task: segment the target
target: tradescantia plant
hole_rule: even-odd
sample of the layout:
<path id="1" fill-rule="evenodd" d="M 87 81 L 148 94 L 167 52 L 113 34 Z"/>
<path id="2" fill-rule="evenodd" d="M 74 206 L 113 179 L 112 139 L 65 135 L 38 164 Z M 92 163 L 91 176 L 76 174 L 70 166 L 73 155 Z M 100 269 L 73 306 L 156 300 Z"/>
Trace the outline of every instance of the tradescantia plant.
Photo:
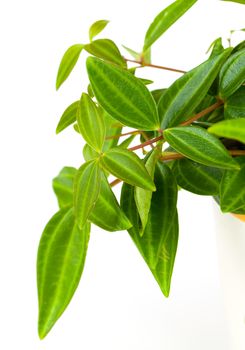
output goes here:
<path id="1" fill-rule="evenodd" d="M 65 53 L 59 67 L 56 84 L 57 90 L 68 77 L 82 52 L 89 53 L 86 64 L 89 81 L 87 92 L 83 92 L 79 101 L 72 102 L 61 117 L 55 132 L 59 133 L 70 125 L 82 136 L 86 143 L 83 150 L 84 162 L 79 169 L 72 167 L 64 167 L 53 181 L 53 187 L 60 209 L 47 224 L 42 235 L 38 251 L 37 270 L 39 309 L 39 337 L 44 338 L 68 305 L 78 285 L 84 266 L 89 239 L 91 223 L 107 231 L 127 230 L 164 294 L 168 298 L 178 241 L 178 222 L 177 203 L 178 189 L 182 188 L 195 194 L 213 196 L 219 202 L 222 211 L 245 215 L 245 41 L 234 47 L 224 48 L 220 37 L 213 42 L 208 59 L 188 72 L 151 64 L 151 47 L 160 36 L 195 4 L 197 0 L 176 0 L 158 15 L 147 30 L 142 53 L 125 48 L 135 59 L 125 59 L 114 42 L 109 39 L 99 39 L 95 38 L 109 22 L 104 20 L 97 21 L 89 29 L 89 43 L 72 45 Z M 136 77 L 137 68 L 146 66 L 177 71 L 182 74 L 171 86 L 153 91 L 147 87 L 152 81 Z M 111 188 L 122 181 L 120 205 Z M 129 147 L 133 139 L 139 137 L 137 145 Z M 136 155 L 135 150 L 142 150 L 142 156 Z M 116 179 L 110 182 L 108 176 L 113 175 Z M 128 62 L 133 62 L 135 66 L 128 68 Z M 134 128 L 124 131 L 124 127 Z M 244 4 L 244 1 L 233 1 Z"/>

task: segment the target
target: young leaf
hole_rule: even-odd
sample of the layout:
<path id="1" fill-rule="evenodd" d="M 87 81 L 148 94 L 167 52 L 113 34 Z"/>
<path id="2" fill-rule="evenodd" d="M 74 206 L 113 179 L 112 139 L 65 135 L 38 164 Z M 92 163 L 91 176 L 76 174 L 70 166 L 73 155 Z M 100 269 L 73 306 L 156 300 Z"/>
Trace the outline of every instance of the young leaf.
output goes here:
<path id="1" fill-rule="evenodd" d="M 62 115 L 56 129 L 56 134 L 60 133 L 63 130 L 72 124 L 76 121 L 76 117 L 79 103 L 79 101 L 76 101 L 69 106 L 68 106 Z"/>
<path id="2" fill-rule="evenodd" d="M 97 58 L 89 57 L 87 60 L 87 69 L 91 85 L 97 100 L 102 107 L 112 116 L 123 124 L 132 127 L 145 130 L 155 130 L 159 129 L 159 123 L 156 105 L 152 96 L 143 83 L 130 73 L 125 70 L 102 61 Z"/>
<path id="3" fill-rule="evenodd" d="M 223 173 L 221 169 L 206 166 L 192 161 L 188 159 L 179 159 L 181 160 L 176 160 L 172 169 L 175 176 L 177 182 L 180 187 L 190 192 L 200 195 L 219 195 L 219 187 Z"/>
<path id="4" fill-rule="evenodd" d="M 52 183 L 54 192 L 55 192 L 59 205 L 60 208 L 70 206 L 73 204 L 73 183 L 74 177 L 78 170 L 73 167 L 64 167 L 60 172 L 57 177 L 54 178 Z"/>
<path id="5" fill-rule="evenodd" d="M 99 157 L 99 153 L 96 152 L 92 147 L 87 144 L 85 144 L 83 148 L 83 157 L 86 163 L 87 162 L 91 160 L 95 159 Z"/>
<path id="6" fill-rule="evenodd" d="M 225 119 L 245 118 L 245 86 L 241 86 L 234 94 L 227 98 L 224 105 L 224 115 Z"/>
<path id="7" fill-rule="evenodd" d="M 42 235 L 38 249 L 37 264 L 37 282 L 38 286 L 39 316 L 38 327 L 40 339 L 44 338 L 64 311 L 69 303 L 78 285 L 84 266 L 89 238 L 90 228 L 89 224 L 86 224 L 81 231 L 75 223 L 73 209 L 63 209 L 54 215 L 45 228 Z"/>
<path id="8" fill-rule="evenodd" d="M 168 127 L 175 126 L 188 119 L 206 95 L 213 82 L 218 74 L 219 70 L 231 52 L 232 49 L 226 49 L 223 53 L 208 60 L 192 70 L 188 72 L 174 82 L 163 95 L 159 102 L 158 107 L 160 120 L 162 120 L 161 126 L 162 130 Z"/>
<path id="9" fill-rule="evenodd" d="M 84 46 L 85 45 L 80 44 L 76 44 L 72 46 L 68 48 L 68 49 L 65 53 L 61 61 L 58 71 L 56 82 L 56 89 L 58 90 L 62 83 L 67 79 L 75 65 L 77 61 Z"/>
<path id="10" fill-rule="evenodd" d="M 145 167 L 143 163 L 138 156 L 134 153 L 124 149 L 116 147 L 110 150 L 105 153 L 104 154 L 101 160 L 104 167 L 107 170 L 112 174 L 122 180 L 128 183 L 151 191 L 155 191 L 155 185 Z"/>
<path id="11" fill-rule="evenodd" d="M 240 170 L 235 172 L 227 170 L 225 172 L 220 185 L 220 204 L 222 212 L 233 212 L 239 209 L 244 209 L 245 203 L 245 157 L 237 157 L 236 160 L 240 164 L 241 168 Z"/>
<path id="12" fill-rule="evenodd" d="M 245 49 L 243 49 L 231 55 L 222 68 L 220 72 L 219 80 L 220 78 L 219 87 L 219 94 L 221 98 L 225 99 L 232 95 L 243 83 L 245 80 Z"/>
<path id="13" fill-rule="evenodd" d="M 241 142 L 245 144 L 245 118 L 239 118 L 235 119 L 222 121 L 218 123 L 215 124 L 208 129 L 209 132 L 219 136 L 224 137 L 229 139 L 233 139 Z"/>
<path id="14" fill-rule="evenodd" d="M 210 56 L 210 58 L 212 58 L 220 54 L 224 51 L 224 48 L 222 42 L 222 38 L 220 37 L 218 38 L 217 39 L 213 41 L 208 50 L 207 53 L 211 50 L 212 50 Z"/>
<path id="15" fill-rule="evenodd" d="M 84 48 L 86 51 L 94 56 L 105 60 L 116 64 L 120 66 L 125 68 L 126 66 L 126 62 L 122 56 L 118 48 L 114 42 L 112 40 L 108 39 L 99 39 L 97 40 L 85 45 Z"/>
<path id="16" fill-rule="evenodd" d="M 121 209 L 114 194 L 109 185 L 105 175 L 102 173 L 101 182 L 101 187 L 99 196 L 97 201 L 92 211 L 89 216 L 89 218 L 93 223 L 107 231 L 118 231 L 125 230 L 131 227 L 132 225 L 129 220 Z"/>
<path id="17" fill-rule="evenodd" d="M 239 165 L 235 161 L 230 155 L 220 140 L 208 133 L 205 129 L 198 127 L 187 126 L 185 127 L 178 127 L 170 129 L 165 130 L 164 135 L 167 141 L 174 149 L 188 158 L 192 160 L 205 165 L 219 168 L 230 169 L 239 169 Z"/>
<path id="18" fill-rule="evenodd" d="M 75 179 L 74 188 L 74 197 L 75 215 L 79 228 L 82 228 L 85 224 L 91 212 L 94 207 L 99 195 L 101 182 L 101 171 L 97 160 L 92 160 L 87 162 L 82 165 L 78 171 Z"/>
<path id="19" fill-rule="evenodd" d="M 83 93 L 80 100 L 78 113 L 77 116 L 77 122 L 81 133 L 86 142 L 96 151 L 100 153 L 102 149 L 105 137 L 105 127 L 103 119 L 101 114 L 98 108 L 93 101 L 87 94 Z"/>
<path id="20" fill-rule="evenodd" d="M 94 37 L 98 35 L 107 25 L 110 22 L 107 20 L 99 20 L 95 22 L 94 22 L 89 29 L 89 40 L 92 41 Z"/>
<path id="21" fill-rule="evenodd" d="M 116 146 L 117 146 L 119 138 L 115 136 L 122 134 L 121 133 L 122 128 L 122 124 L 120 123 L 115 119 L 110 116 L 107 112 L 103 110 L 103 117 L 106 127 L 106 138 L 105 143 L 104 141 L 103 151 L 107 151 L 107 150 Z M 109 139 L 107 139 L 108 138 L 109 136 Z"/>
<path id="22" fill-rule="evenodd" d="M 137 134 L 134 134 L 130 136 L 119 144 L 118 147 L 120 148 L 127 149 L 131 143 L 134 139 L 136 135 Z"/>
<path id="23" fill-rule="evenodd" d="M 144 42 L 144 46 L 143 51 L 145 52 L 162 34 L 182 16 L 188 10 L 198 1 L 196 0 L 177 0 L 159 13 L 151 24 L 146 33 Z"/>
<path id="24" fill-rule="evenodd" d="M 121 46 L 136 60 L 140 60 L 140 53 L 137 52 L 123 45 Z"/>

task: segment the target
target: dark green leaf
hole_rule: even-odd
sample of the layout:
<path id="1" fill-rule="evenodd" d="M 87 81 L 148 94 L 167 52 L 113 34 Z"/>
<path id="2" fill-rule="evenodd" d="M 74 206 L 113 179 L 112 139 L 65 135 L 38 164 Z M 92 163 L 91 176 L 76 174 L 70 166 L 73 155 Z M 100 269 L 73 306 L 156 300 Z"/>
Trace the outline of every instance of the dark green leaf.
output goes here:
<path id="1" fill-rule="evenodd" d="M 98 35 L 107 25 L 110 22 L 107 20 L 99 20 L 95 22 L 91 25 L 91 26 L 89 30 L 89 40 L 92 41 L 94 37 Z"/>
<path id="2" fill-rule="evenodd" d="M 60 172 L 57 177 L 54 178 L 52 183 L 54 192 L 56 194 L 59 205 L 60 208 L 68 206 L 73 204 L 73 183 L 74 177 L 77 171 L 78 170 L 73 167 L 64 167 Z"/>
<path id="3" fill-rule="evenodd" d="M 212 58 L 220 54 L 224 51 L 224 48 L 222 44 L 222 38 L 220 37 L 213 41 L 212 45 L 211 43 L 209 50 L 208 48 L 208 53 L 211 49 L 212 50 L 210 56 L 210 58 Z"/>
<path id="4" fill-rule="evenodd" d="M 241 86 L 234 94 L 227 98 L 224 105 L 224 115 L 225 119 L 245 118 L 245 86 Z"/>
<path id="5" fill-rule="evenodd" d="M 89 224 L 86 224 L 81 231 L 75 223 L 73 209 L 63 209 L 54 215 L 45 228 L 40 241 L 37 260 L 37 278 L 38 288 L 39 310 L 39 319 L 38 323 L 39 335 L 41 339 L 45 337 L 66 308 L 70 301 L 78 285 L 84 266 L 89 238 L 90 228 Z"/>
<path id="6" fill-rule="evenodd" d="M 168 129 L 163 133 L 168 143 L 178 152 L 191 159 L 192 160 L 205 165 L 219 168 L 230 169 L 239 169 L 239 165 L 235 161 L 230 155 L 220 140 L 208 133 L 205 129 L 198 127 L 187 126 L 185 127 L 179 127 Z"/>
<path id="7" fill-rule="evenodd" d="M 234 53 L 243 49 L 245 49 L 245 40 L 239 43 L 239 44 L 234 47 L 232 53 Z"/>
<path id="8" fill-rule="evenodd" d="M 77 120 L 80 132 L 87 143 L 99 153 L 101 152 L 105 138 L 105 127 L 104 123 L 103 118 L 98 108 L 93 101 L 87 94 L 83 93 L 80 100 L 78 113 L 77 114 Z"/>
<path id="9" fill-rule="evenodd" d="M 79 57 L 81 52 L 84 47 L 84 45 L 80 44 L 76 44 L 72 46 L 68 48 L 68 49 L 65 53 L 61 61 L 58 71 L 56 82 L 56 89 L 58 90 L 62 83 L 67 79 L 75 65 Z"/>
<path id="10" fill-rule="evenodd" d="M 56 129 L 56 134 L 60 133 L 63 130 L 72 124 L 76 121 L 76 117 L 79 103 L 79 101 L 77 101 L 68 106 L 67 108 L 62 115 Z"/>
<path id="11" fill-rule="evenodd" d="M 84 48 L 86 51 L 94 56 L 116 64 L 122 67 L 126 67 L 126 63 L 119 50 L 115 43 L 112 40 L 108 39 L 99 39 L 97 40 L 85 45 Z"/>
<path id="12" fill-rule="evenodd" d="M 243 49 L 231 55 L 221 69 L 219 79 L 220 79 L 219 86 L 219 94 L 221 98 L 225 99 L 232 95 L 243 83 L 245 80 L 245 49 Z"/>
<path id="13" fill-rule="evenodd" d="M 177 125 L 191 117 L 195 109 L 201 102 L 206 95 L 208 91 L 219 72 L 222 65 L 230 54 L 232 49 L 226 49 L 222 54 L 209 59 L 197 67 L 183 75 L 172 84 L 163 95 L 158 104 L 159 116 L 162 121 L 161 126 L 162 129 Z"/>
<path id="14" fill-rule="evenodd" d="M 78 171 L 75 179 L 74 188 L 74 200 L 76 221 L 81 229 L 85 224 L 91 212 L 94 207 L 99 195 L 101 182 L 101 171 L 97 160 L 92 160 L 87 162 L 82 165 Z"/>
<path id="15" fill-rule="evenodd" d="M 130 184 L 147 189 L 151 191 L 155 191 L 155 186 L 152 180 L 143 163 L 138 156 L 134 153 L 124 149 L 116 147 L 104 153 L 102 160 L 102 164 L 105 168 L 107 170 L 112 174 L 122 180 Z"/>
<path id="16" fill-rule="evenodd" d="M 221 136 L 229 139 L 233 139 L 241 142 L 245 144 L 245 118 L 236 118 L 238 119 L 233 119 L 222 121 L 213 125 L 213 126 L 208 129 L 209 132 L 219 136 Z"/>
<path id="17" fill-rule="evenodd" d="M 143 51 L 145 52 L 167 29 L 171 26 L 188 10 L 198 1 L 196 0 L 177 0 L 159 13 L 151 24 L 146 33 L 145 38 Z"/>
<path id="18" fill-rule="evenodd" d="M 120 68 L 104 62 L 97 58 L 89 57 L 87 60 L 87 68 L 90 81 L 96 98 L 101 106 L 113 117 L 125 125 L 145 130 L 155 130 L 159 129 L 159 123 L 156 105 L 152 96 L 142 82 L 127 71 Z"/>
<path id="19" fill-rule="evenodd" d="M 241 168 L 240 170 L 235 172 L 233 171 L 225 171 L 220 187 L 220 204 L 222 212 L 234 212 L 235 210 L 244 209 L 245 205 L 245 156 L 236 158 L 237 162 L 240 164 Z"/>
<path id="20" fill-rule="evenodd" d="M 158 89 L 151 91 L 151 93 L 156 103 L 157 105 L 160 99 L 166 91 L 168 89 Z"/>

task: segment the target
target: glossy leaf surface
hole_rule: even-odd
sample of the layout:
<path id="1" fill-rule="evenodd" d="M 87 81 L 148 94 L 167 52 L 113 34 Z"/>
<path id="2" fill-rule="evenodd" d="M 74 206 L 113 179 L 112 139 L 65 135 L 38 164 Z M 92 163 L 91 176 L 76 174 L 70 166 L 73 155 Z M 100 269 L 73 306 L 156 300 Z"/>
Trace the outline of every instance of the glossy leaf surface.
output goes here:
<path id="1" fill-rule="evenodd" d="M 226 120 L 215 124 L 208 129 L 209 132 L 214 134 L 220 136 L 227 138 L 236 140 L 241 142 L 245 144 L 245 118 L 238 118 L 236 119 Z"/>
<path id="2" fill-rule="evenodd" d="M 222 143 L 217 138 L 210 134 L 204 129 L 199 127 L 194 127 L 189 126 L 185 127 L 179 127 L 168 129 L 163 133 L 167 141 L 174 149 L 188 158 L 192 160 L 205 165 L 219 168 L 230 169 L 239 169 L 239 165 L 235 162 L 226 149 Z"/>
<path id="3" fill-rule="evenodd" d="M 84 266 L 89 238 L 90 228 L 89 224 L 86 224 L 81 231 L 75 223 L 73 209 L 63 209 L 54 215 L 45 228 L 42 235 L 38 249 L 37 266 L 38 299 L 39 301 L 39 318 L 38 325 L 39 335 L 41 339 L 45 337 L 66 308 L 70 301 L 78 285 Z"/>
<path id="4" fill-rule="evenodd" d="M 101 152 L 103 145 L 105 137 L 105 127 L 103 119 L 101 114 L 98 108 L 93 101 L 87 94 L 83 93 L 80 100 L 78 113 L 77 116 L 77 121 L 79 128 L 80 132 L 87 143 L 97 152 Z"/>
<path id="5" fill-rule="evenodd" d="M 106 152 L 103 156 L 102 160 L 102 164 L 105 168 L 107 170 L 112 174 L 122 180 L 130 184 L 141 187 L 148 190 L 153 191 L 155 190 L 155 186 L 141 159 L 134 153 L 124 149 L 116 147 Z"/>
<path id="6" fill-rule="evenodd" d="M 110 22 L 107 20 L 99 20 L 95 22 L 90 26 L 89 31 L 89 40 L 92 41 L 94 37 L 98 35 L 107 25 Z"/>
<path id="7" fill-rule="evenodd" d="M 224 108 L 224 115 L 225 119 L 245 118 L 245 86 L 241 86 L 238 90 L 225 101 Z"/>
<path id="8" fill-rule="evenodd" d="M 87 60 L 87 69 L 91 85 L 97 100 L 102 107 L 114 118 L 123 124 L 136 128 L 146 130 L 155 130 L 159 129 L 159 123 L 156 105 L 153 97 L 142 82 L 130 73 L 125 70 L 102 61 L 97 58 L 89 57 Z"/>
<path id="9" fill-rule="evenodd" d="M 78 111 L 79 101 L 76 101 L 69 106 L 68 106 L 62 115 L 56 129 L 56 134 L 60 133 L 63 130 L 72 124 L 76 121 L 77 111 Z"/>
<path id="10" fill-rule="evenodd" d="M 68 49 L 65 53 L 61 61 L 58 71 L 56 82 L 56 89 L 58 90 L 62 83 L 67 79 L 75 65 L 77 61 L 84 46 L 85 45 L 80 44 L 76 44 L 72 46 L 68 48 Z"/>
<path id="11" fill-rule="evenodd" d="M 170 5 L 158 14 L 154 20 L 151 24 L 146 33 L 145 38 L 143 51 L 146 52 L 149 47 L 171 26 L 189 9 L 198 1 L 196 0 L 177 0 Z"/>
<path id="12" fill-rule="evenodd" d="M 73 167 L 64 167 L 60 172 L 57 177 L 54 178 L 52 183 L 54 192 L 55 192 L 59 205 L 60 208 L 68 206 L 73 204 L 73 185 L 74 177 L 77 173 L 77 169 Z"/>
<path id="13" fill-rule="evenodd" d="M 201 102 L 206 95 L 217 75 L 222 65 L 226 60 L 232 49 L 226 49 L 222 54 L 209 59 L 197 67 L 183 75 L 172 84 L 163 95 L 158 104 L 159 116 L 162 121 L 161 124 L 161 128 L 164 129 L 168 127 L 175 126 L 188 119 L 191 117 L 195 109 Z"/>

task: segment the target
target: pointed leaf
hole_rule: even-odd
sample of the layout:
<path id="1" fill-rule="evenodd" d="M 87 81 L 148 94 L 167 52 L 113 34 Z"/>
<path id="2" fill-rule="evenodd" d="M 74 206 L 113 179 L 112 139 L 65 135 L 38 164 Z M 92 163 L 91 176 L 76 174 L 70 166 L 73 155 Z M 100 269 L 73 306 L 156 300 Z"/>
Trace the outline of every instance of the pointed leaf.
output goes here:
<path id="1" fill-rule="evenodd" d="M 209 132 L 214 134 L 220 136 L 230 139 L 233 139 L 241 142 L 245 144 L 245 118 L 236 118 L 238 119 L 234 119 L 222 121 L 213 125 L 213 126 L 208 129 Z"/>
<path id="2" fill-rule="evenodd" d="M 112 40 L 108 39 L 99 39 L 97 40 L 85 45 L 84 48 L 86 51 L 94 56 L 105 60 L 116 64 L 122 67 L 126 67 L 126 62 L 122 56 L 118 48 L 114 42 Z"/>
<path id="3" fill-rule="evenodd" d="M 63 209 L 54 215 L 45 228 L 41 238 L 38 250 L 37 265 L 37 278 L 38 288 L 39 310 L 39 318 L 38 325 L 40 339 L 44 338 L 64 311 L 69 303 L 78 285 L 84 266 L 89 238 L 90 227 L 87 223 L 81 231 L 75 223 L 73 209 Z"/>
<path id="4" fill-rule="evenodd" d="M 107 25 L 110 22 L 107 20 L 99 20 L 95 22 L 90 26 L 89 33 L 89 40 L 92 41 L 94 37 L 98 35 Z"/>
<path id="5" fill-rule="evenodd" d="M 104 174 L 102 174 L 102 177 L 100 193 L 97 201 L 91 213 L 90 214 L 89 218 L 93 223 L 107 231 L 118 231 L 125 230 L 131 227 L 132 225 L 129 220 L 121 209 L 113 192 Z"/>
<path id="6" fill-rule="evenodd" d="M 171 26 L 188 10 L 198 1 L 196 0 L 177 0 L 170 5 L 158 14 L 154 20 L 151 24 L 146 33 L 145 38 L 143 51 L 145 52 L 167 29 Z"/>
<path id="7" fill-rule="evenodd" d="M 158 104 L 159 116 L 162 121 L 161 126 L 162 129 L 177 125 L 191 117 L 195 109 L 201 102 L 206 95 L 217 75 L 222 65 L 230 54 L 232 49 L 226 49 L 222 54 L 209 59 L 197 67 L 183 75 L 172 84 L 163 95 Z"/>
<path id="8" fill-rule="evenodd" d="M 225 172 L 220 185 L 220 204 L 222 212 L 233 212 L 240 209 L 244 210 L 245 204 L 245 157 L 239 157 L 235 158 L 242 168 L 238 171 L 233 171 L 227 170 Z"/>
<path id="9" fill-rule="evenodd" d="M 221 98 L 225 99 L 230 96 L 242 85 L 245 80 L 245 49 L 243 49 L 231 55 L 222 68 L 220 72 L 219 80 L 219 94 Z"/>
<path id="10" fill-rule="evenodd" d="M 104 62 L 97 58 L 89 57 L 87 60 L 87 69 L 91 85 L 97 100 L 102 107 L 111 115 L 116 119 L 125 125 L 145 130 L 155 130 L 159 129 L 159 123 L 156 105 L 152 96 L 142 82 L 130 73 L 120 68 Z"/>
<path id="11" fill-rule="evenodd" d="M 245 118 L 245 86 L 241 86 L 238 90 L 225 101 L 224 108 L 224 115 L 225 119 Z"/>
<path id="12" fill-rule="evenodd" d="M 81 229 L 85 224 L 91 212 L 94 207 L 97 200 L 100 191 L 101 177 L 101 171 L 97 160 L 92 160 L 87 162 L 82 165 L 78 171 L 75 179 L 74 188 L 74 197 L 75 195 L 74 201 L 76 221 Z"/>
<path id="13" fill-rule="evenodd" d="M 212 50 L 210 56 L 210 58 L 212 58 L 220 54 L 224 51 L 224 48 L 222 44 L 222 38 L 220 37 L 216 39 L 215 39 L 210 46 L 207 52 L 207 53 L 211 50 Z"/>
<path id="14" fill-rule="evenodd" d="M 226 1 L 238 3 L 243 4 L 245 4 L 245 0 L 220 0 L 222 1 Z"/>
<path id="15" fill-rule="evenodd" d="M 63 130 L 72 124 L 76 121 L 76 117 L 79 103 L 79 101 L 76 101 L 69 106 L 68 106 L 62 115 L 56 129 L 56 134 L 60 133 Z"/>
<path id="16" fill-rule="evenodd" d="M 136 135 L 137 134 L 134 134 L 130 136 L 119 144 L 118 147 L 120 148 L 127 149 L 131 143 L 134 139 Z"/>
<path id="17" fill-rule="evenodd" d="M 136 60 L 140 60 L 140 53 L 137 52 L 123 45 L 121 46 Z"/>
<path id="18" fill-rule="evenodd" d="M 230 155 L 220 140 L 208 133 L 205 129 L 198 127 L 186 126 L 188 127 L 178 127 L 170 129 L 165 130 L 164 135 L 168 143 L 178 152 L 182 154 L 188 158 L 192 160 L 205 165 L 219 168 L 230 169 L 239 169 L 239 165 L 235 161 Z"/>
<path id="19" fill-rule="evenodd" d="M 100 153 L 102 149 L 105 137 L 105 127 L 104 122 L 102 116 L 99 111 L 99 110 L 91 98 L 87 94 L 83 93 L 80 100 L 78 113 L 77 116 L 77 120 L 80 132 L 87 143 L 96 151 Z"/>
<path id="20" fill-rule="evenodd" d="M 143 163 L 137 155 L 127 150 L 118 147 L 110 150 L 104 153 L 102 160 L 102 164 L 105 168 L 107 170 L 112 174 L 122 180 L 130 184 L 134 185 L 153 191 L 155 190 L 155 185 L 145 167 Z"/>
<path id="21" fill-rule="evenodd" d="M 103 116 L 106 127 L 106 138 L 105 143 L 104 141 L 103 151 L 107 151 L 107 150 L 116 146 L 117 146 L 119 138 L 118 137 L 112 138 L 114 136 L 120 135 L 121 133 L 122 128 L 122 124 L 117 121 L 117 120 L 110 116 L 107 112 L 103 110 Z M 108 138 L 109 136 L 109 139 L 106 139 Z"/>
<path id="22" fill-rule="evenodd" d="M 54 178 L 52 184 L 53 185 L 53 189 L 57 197 L 59 205 L 60 208 L 70 206 L 73 204 L 73 185 L 74 177 L 78 170 L 73 167 L 64 167 L 60 172 L 57 177 Z"/>
<path id="23" fill-rule="evenodd" d="M 85 45 L 80 44 L 76 44 L 72 46 L 68 48 L 68 49 L 65 53 L 61 61 L 58 71 L 56 82 L 56 89 L 58 90 L 62 83 L 67 79 L 75 65 L 77 61 L 84 46 Z"/>
<path id="24" fill-rule="evenodd" d="M 87 144 L 85 144 L 83 148 L 83 156 L 85 161 L 87 162 L 91 160 L 95 159 L 99 157 L 99 153 L 96 152 L 92 147 Z"/>

